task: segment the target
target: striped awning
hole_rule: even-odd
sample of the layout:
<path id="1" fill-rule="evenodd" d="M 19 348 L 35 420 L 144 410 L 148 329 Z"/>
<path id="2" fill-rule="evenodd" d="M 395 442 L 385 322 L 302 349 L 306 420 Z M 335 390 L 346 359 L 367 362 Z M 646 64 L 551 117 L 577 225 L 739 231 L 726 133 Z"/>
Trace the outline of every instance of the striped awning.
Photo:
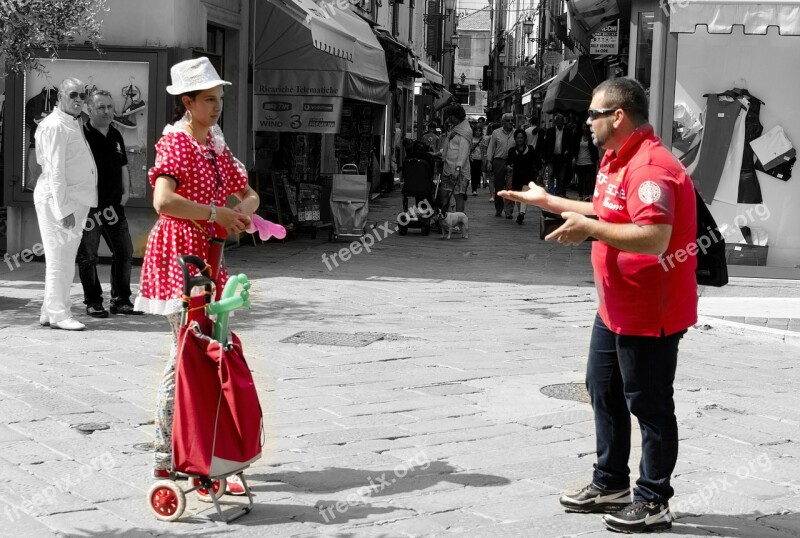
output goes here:
<path id="1" fill-rule="evenodd" d="M 756 3 L 744 0 L 670 0 L 670 32 L 683 33 L 695 33 L 697 26 L 706 26 L 709 34 L 730 34 L 735 26 L 742 26 L 744 34 L 763 35 L 767 33 L 769 27 L 776 27 L 781 36 L 800 36 L 800 0 L 772 0 L 767 3 Z"/>

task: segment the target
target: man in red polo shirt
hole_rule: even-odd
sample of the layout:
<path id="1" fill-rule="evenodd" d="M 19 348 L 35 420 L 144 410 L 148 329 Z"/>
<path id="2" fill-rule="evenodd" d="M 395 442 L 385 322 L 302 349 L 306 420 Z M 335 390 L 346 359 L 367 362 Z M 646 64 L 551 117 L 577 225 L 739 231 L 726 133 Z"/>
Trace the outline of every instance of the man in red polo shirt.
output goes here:
<path id="1" fill-rule="evenodd" d="M 673 387 L 680 338 L 697 319 L 696 250 L 696 210 L 693 183 L 681 164 L 661 142 L 647 122 L 648 102 L 642 86 L 633 79 L 621 78 L 605 81 L 594 90 L 587 123 L 591 126 L 593 142 L 606 150 L 597 179 L 592 203 L 551 196 L 532 182 L 527 192 L 501 191 L 500 196 L 560 213 L 565 223 L 545 238 L 574 246 L 593 236 L 592 259 L 599 304 L 590 344 L 586 381 L 595 416 L 597 458 L 591 483 L 575 494 L 561 496 L 560 503 L 569 511 L 588 513 L 606 512 L 603 521 L 610 530 L 637 532 L 670 528 L 673 518 L 667 501 L 675 494 L 669 483 L 678 454 L 678 430 L 674 412 Z M 628 461 L 630 453 L 631 413 L 638 418 L 642 439 L 641 471 L 631 498 Z M 596 213 L 598 221 L 585 217 Z"/>

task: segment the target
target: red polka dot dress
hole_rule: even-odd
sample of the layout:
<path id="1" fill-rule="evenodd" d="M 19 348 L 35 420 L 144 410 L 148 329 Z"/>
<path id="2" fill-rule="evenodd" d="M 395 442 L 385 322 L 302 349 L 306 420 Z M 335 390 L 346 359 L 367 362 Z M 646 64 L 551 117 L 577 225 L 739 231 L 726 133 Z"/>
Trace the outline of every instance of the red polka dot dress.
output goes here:
<path id="1" fill-rule="evenodd" d="M 245 188 L 248 182 L 247 172 L 241 162 L 235 158 L 226 146 L 223 150 L 215 149 L 213 134 L 209 132 L 206 145 L 201 145 L 188 133 L 179 129 L 174 129 L 162 137 L 157 144 L 155 166 L 149 170 L 149 181 L 154 188 L 158 176 L 169 176 L 177 182 L 176 193 L 199 204 L 209 205 L 213 199 L 216 206 L 224 206 L 228 196 Z M 206 230 L 206 234 L 190 220 L 177 218 L 162 214 L 149 234 L 141 275 L 139 294 L 135 302 L 135 309 L 152 314 L 168 315 L 180 312 L 183 289 L 183 275 L 177 260 L 178 256 L 190 254 L 196 255 L 205 260 L 208 256 L 209 237 L 213 232 L 213 225 L 205 221 L 194 221 Z M 228 275 L 223 261 L 217 286 L 223 288 Z"/>

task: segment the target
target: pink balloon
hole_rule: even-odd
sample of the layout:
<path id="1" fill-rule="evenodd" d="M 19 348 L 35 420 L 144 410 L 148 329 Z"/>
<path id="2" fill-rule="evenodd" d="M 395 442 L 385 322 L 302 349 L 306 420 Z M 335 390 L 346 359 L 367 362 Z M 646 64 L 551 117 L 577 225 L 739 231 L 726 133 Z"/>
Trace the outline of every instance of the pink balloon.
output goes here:
<path id="1" fill-rule="evenodd" d="M 278 239 L 284 239 L 286 236 L 286 229 L 282 226 L 262 218 L 256 214 L 253 214 L 251 218 L 251 225 L 246 231 L 249 233 L 255 233 L 257 230 L 261 240 L 265 241 L 274 236 Z"/>

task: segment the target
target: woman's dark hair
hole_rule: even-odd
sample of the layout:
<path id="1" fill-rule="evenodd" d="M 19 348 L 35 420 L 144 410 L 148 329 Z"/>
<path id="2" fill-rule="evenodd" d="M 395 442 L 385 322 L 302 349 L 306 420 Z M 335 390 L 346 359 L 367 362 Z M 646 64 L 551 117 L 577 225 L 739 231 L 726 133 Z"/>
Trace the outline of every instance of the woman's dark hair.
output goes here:
<path id="1" fill-rule="evenodd" d="M 175 104 L 176 104 L 173 116 L 170 123 L 173 124 L 181 119 L 185 115 L 186 111 L 185 105 L 183 104 L 182 99 L 183 96 L 187 96 L 194 100 L 196 96 L 200 93 L 200 89 L 195 91 L 188 92 L 175 96 Z"/>
<path id="2" fill-rule="evenodd" d="M 446 109 L 445 116 L 448 117 L 454 116 L 460 121 L 458 122 L 463 122 L 466 117 L 466 113 L 463 107 L 459 104 L 455 104 L 450 106 Z"/>
<path id="3" fill-rule="evenodd" d="M 527 134 L 524 129 L 519 128 L 514 131 L 514 140 L 516 141 L 517 136 L 520 134 L 521 134 L 525 137 L 526 143 L 527 145 Z"/>
<path id="4" fill-rule="evenodd" d="M 623 77 L 604 81 L 593 90 L 593 96 L 603 91 L 605 103 L 608 108 L 623 109 L 629 114 L 637 126 L 647 122 L 649 114 L 649 105 L 647 95 L 644 89 L 640 83 L 634 79 Z"/>

